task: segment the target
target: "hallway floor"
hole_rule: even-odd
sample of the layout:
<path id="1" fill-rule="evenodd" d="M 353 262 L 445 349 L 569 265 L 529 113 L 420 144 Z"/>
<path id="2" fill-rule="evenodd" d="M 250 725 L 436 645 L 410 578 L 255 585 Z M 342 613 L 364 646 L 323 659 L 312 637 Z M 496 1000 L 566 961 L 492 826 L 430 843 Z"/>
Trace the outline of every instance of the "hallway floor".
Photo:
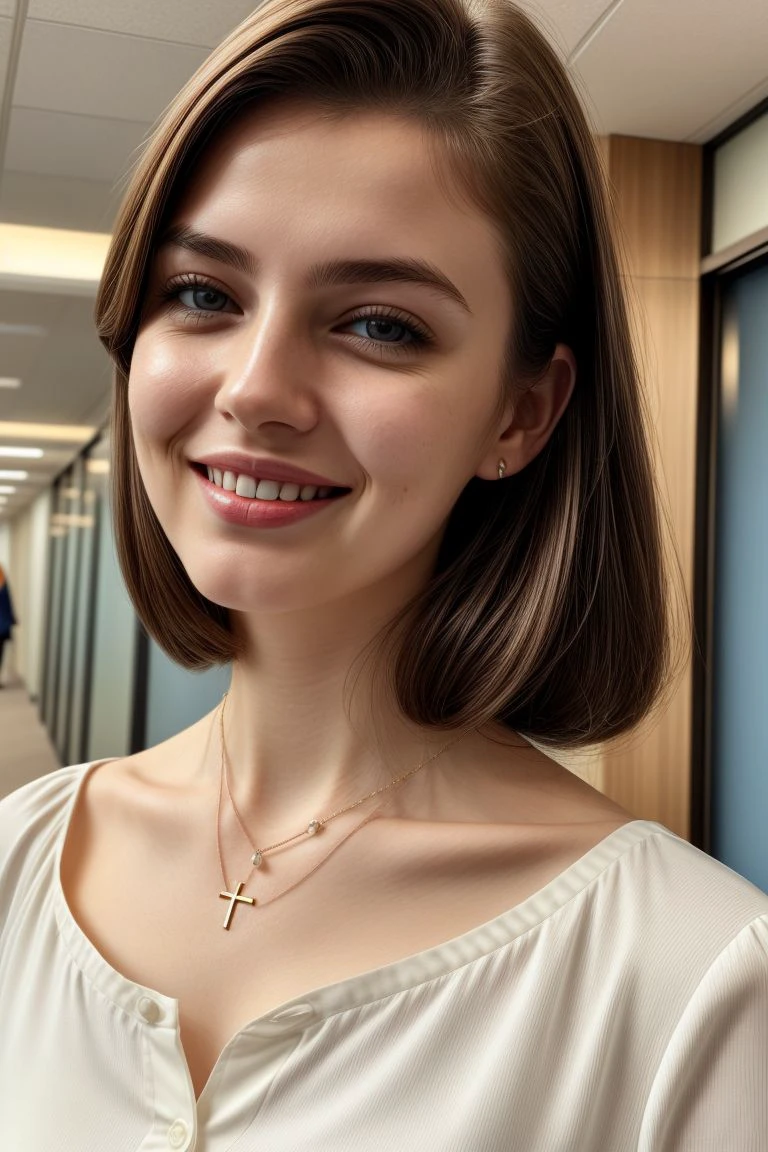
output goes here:
<path id="1" fill-rule="evenodd" d="M 37 702 L 30 702 L 26 687 L 19 681 L 7 683 L 0 691 L 0 798 L 17 789 L 27 782 L 50 772 L 60 766 L 57 755 L 39 718 Z"/>

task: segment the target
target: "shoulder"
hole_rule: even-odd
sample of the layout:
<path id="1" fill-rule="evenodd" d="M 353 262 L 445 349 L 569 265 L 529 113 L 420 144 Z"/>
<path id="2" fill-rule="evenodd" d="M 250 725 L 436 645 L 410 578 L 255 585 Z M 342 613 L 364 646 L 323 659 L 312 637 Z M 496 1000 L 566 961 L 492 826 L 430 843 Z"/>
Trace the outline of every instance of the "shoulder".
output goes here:
<path id="1" fill-rule="evenodd" d="M 631 862 L 642 877 L 647 890 L 646 899 L 656 899 L 663 894 L 665 903 L 678 918 L 687 921 L 702 921 L 705 928 L 711 927 L 713 920 L 722 919 L 727 926 L 741 926 L 745 919 L 768 913 L 768 895 L 745 877 L 676 834 L 662 824 L 649 821 L 638 821 L 647 831 L 637 845 L 636 859 Z"/>
<path id="2" fill-rule="evenodd" d="M 39 874 L 54 857 L 63 823 L 79 784 L 88 768 L 88 763 L 57 769 L 31 781 L 11 792 L 0 800 L 0 930 L 14 898 L 25 891 L 31 878 Z"/>
<path id="3" fill-rule="evenodd" d="M 94 776 L 92 769 L 98 766 L 108 767 L 117 761 L 102 760 L 61 767 L 28 782 L 0 799 L 0 879 L 6 878 L 24 865 L 28 867 L 37 867 L 43 855 L 54 850 L 84 780 Z"/>
<path id="4" fill-rule="evenodd" d="M 680 948 L 680 964 L 691 971 L 682 1008 L 667 1028 L 655 1000 L 653 1008 L 664 1031 L 665 1044 L 648 1097 L 642 1121 L 640 1148 L 712 1149 L 765 1147 L 754 1142 L 759 1132 L 768 1133 L 768 896 L 756 890 L 751 902 L 746 880 L 713 861 L 713 867 L 699 865 L 696 870 L 710 878 L 717 896 L 732 895 L 735 907 L 729 911 L 721 900 L 712 915 L 711 925 L 718 942 L 691 961 Z M 710 911 L 701 903 L 699 910 L 708 920 Z"/>
<path id="5" fill-rule="evenodd" d="M 12 843 L 42 825 L 62 809 L 72 797 L 80 781 L 90 765 L 84 764 L 62 767 L 30 781 L 0 799 L 0 860 Z"/>
<path id="6" fill-rule="evenodd" d="M 665 1020 L 676 1019 L 681 1008 L 691 999 L 713 969 L 721 964 L 724 976 L 728 969 L 727 957 L 738 939 L 748 943 L 768 992 L 768 949 L 759 942 L 768 938 L 768 895 L 739 874 L 656 822 L 637 820 L 618 832 L 621 849 L 600 876 L 590 908 L 596 940 L 601 940 L 617 965 L 630 972 L 634 987 L 649 1004 L 666 1005 Z"/>

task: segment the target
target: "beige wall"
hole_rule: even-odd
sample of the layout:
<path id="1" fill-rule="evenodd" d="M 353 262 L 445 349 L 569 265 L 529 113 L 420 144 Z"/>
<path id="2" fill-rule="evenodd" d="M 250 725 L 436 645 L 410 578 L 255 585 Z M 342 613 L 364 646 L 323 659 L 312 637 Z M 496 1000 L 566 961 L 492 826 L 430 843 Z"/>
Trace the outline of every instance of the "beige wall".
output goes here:
<path id="1" fill-rule="evenodd" d="M 10 552 L 9 579 L 15 610 L 19 623 L 14 632 L 10 653 L 12 663 L 5 675 L 19 676 L 24 682 L 31 698 L 39 698 L 41 691 L 43 634 L 44 630 L 48 555 L 48 539 L 51 493 L 46 490 L 28 507 L 11 521 L 9 528 L 11 544 Z"/>
<path id="2" fill-rule="evenodd" d="M 713 220 L 712 251 L 717 253 L 751 234 L 768 228 L 768 115 L 767 112 L 717 149 L 714 158 Z"/>

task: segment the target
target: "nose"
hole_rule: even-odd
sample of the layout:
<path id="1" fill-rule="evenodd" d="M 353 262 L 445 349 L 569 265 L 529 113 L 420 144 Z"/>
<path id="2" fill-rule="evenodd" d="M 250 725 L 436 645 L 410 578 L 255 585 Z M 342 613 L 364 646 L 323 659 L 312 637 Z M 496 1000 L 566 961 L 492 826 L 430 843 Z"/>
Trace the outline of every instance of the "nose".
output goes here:
<path id="1" fill-rule="evenodd" d="M 299 320 L 289 308 L 261 307 L 250 323 L 240 324 L 221 351 L 224 362 L 220 365 L 222 379 L 215 398 L 215 408 L 224 415 L 234 419 L 250 433 L 272 424 L 307 432 L 318 423 L 319 413 L 316 383 L 319 366 L 308 334 L 302 331 Z"/>

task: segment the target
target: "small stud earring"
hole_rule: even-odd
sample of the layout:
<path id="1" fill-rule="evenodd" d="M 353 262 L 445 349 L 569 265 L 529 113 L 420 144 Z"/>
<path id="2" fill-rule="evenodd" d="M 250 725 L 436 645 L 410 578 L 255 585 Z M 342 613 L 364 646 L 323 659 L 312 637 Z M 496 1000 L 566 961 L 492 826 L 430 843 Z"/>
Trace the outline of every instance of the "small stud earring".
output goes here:
<path id="1" fill-rule="evenodd" d="M 504 473 L 506 469 L 506 462 L 501 458 L 498 463 L 498 478 L 499 480 L 503 479 Z"/>

